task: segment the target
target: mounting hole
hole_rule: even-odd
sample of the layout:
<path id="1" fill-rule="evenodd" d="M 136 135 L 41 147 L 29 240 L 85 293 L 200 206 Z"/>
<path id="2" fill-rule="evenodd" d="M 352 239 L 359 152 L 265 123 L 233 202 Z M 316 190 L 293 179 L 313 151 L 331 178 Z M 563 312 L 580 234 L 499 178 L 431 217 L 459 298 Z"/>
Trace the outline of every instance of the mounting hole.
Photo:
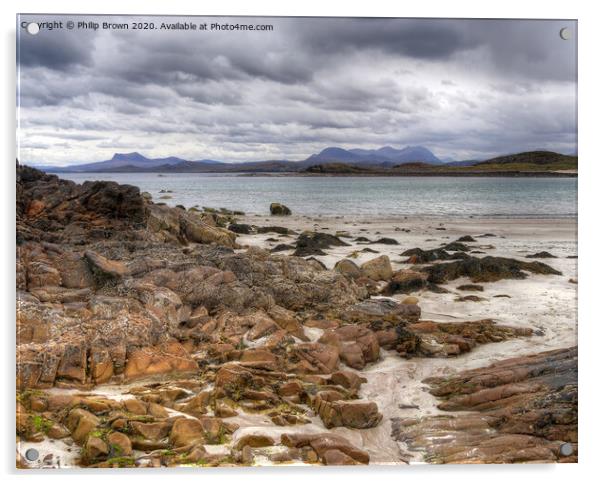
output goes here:
<path id="1" fill-rule="evenodd" d="M 36 461 L 39 457 L 39 451 L 34 448 L 29 448 L 25 453 L 25 458 L 30 461 Z"/>
<path id="2" fill-rule="evenodd" d="M 39 33 L 40 29 L 39 24 L 35 22 L 31 22 L 33 23 L 28 23 L 26 27 L 27 32 L 32 35 L 36 35 Z"/>
<path id="3" fill-rule="evenodd" d="M 562 40 L 570 40 L 572 37 L 572 33 L 570 29 L 566 27 L 565 27 L 560 30 L 559 34 Z"/>
<path id="4" fill-rule="evenodd" d="M 573 448 L 572 444 L 567 442 L 568 443 L 563 443 L 560 447 L 560 454 L 563 456 L 569 456 L 573 454 Z"/>

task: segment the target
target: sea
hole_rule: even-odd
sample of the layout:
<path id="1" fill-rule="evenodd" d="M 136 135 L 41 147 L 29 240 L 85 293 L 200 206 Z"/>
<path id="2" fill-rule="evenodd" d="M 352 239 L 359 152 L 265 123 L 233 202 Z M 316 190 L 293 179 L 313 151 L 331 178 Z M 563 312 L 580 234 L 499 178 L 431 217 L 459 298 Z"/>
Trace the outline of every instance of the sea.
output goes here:
<path id="1" fill-rule="evenodd" d="M 380 218 L 403 216 L 442 217 L 566 218 L 577 217 L 577 178 L 513 177 L 313 177 L 307 176 L 179 173 L 175 174 L 137 173 L 61 173 L 60 177 L 81 183 L 88 180 L 108 180 L 138 186 L 141 190 L 151 194 L 155 202 L 192 207 L 226 208 L 252 214 L 267 215 L 272 202 L 284 203 L 296 214 L 314 216 L 364 216 Z"/>

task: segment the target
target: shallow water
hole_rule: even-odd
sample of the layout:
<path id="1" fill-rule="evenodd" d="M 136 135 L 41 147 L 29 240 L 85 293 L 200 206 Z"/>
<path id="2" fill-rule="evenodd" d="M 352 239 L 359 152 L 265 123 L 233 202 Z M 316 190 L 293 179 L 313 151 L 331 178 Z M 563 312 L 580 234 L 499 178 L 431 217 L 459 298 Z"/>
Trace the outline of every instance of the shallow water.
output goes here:
<path id="1" fill-rule="evenodd" d="M 252 176 L 203 174 L 111 173 L 67 173 L 60 176 L 80 183 L 87 180 L 110 180 L 137 186 L 151 194 L 154 200 L 173 205 L 225 208 L 243 211 L 250 214 L 267 214 L 271 202 L 285 203 L 296 214 L 311 215 L 430 216 L 475 217 L 521 217 L 548 218 L 577 216 L 577 178 L 424 177 L 314 177 L 292 176 Z M 166 194 L 160 190 L 173 191 Z"/>

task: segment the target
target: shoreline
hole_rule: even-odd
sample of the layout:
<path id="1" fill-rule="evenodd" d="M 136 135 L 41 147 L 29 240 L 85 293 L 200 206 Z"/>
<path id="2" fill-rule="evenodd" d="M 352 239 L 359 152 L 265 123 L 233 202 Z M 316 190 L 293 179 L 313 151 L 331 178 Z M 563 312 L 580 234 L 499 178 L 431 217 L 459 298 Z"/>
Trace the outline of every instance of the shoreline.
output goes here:
<path id="1" fill-rule="evenodd" d="M 45 172 L 60 176 L 66 174 L 132 174 L 148 174 L 167 175 L 171 174 L 192 175 L 226 175 L 248 177 L 347 177 L 351 178 L 358 177 L 478 177 L 490 177 L 494 178 L 505 177 L 511 178 L 524 177 L 545 177 L 578 178 L 578 172 L 570 170 L 548 171 L 484 171 L 462 172 L 394 172 L 344 173 L 319 173 L 292 171 L 279 172 L 229 171 L 183 171 L 171 170 L 167 171 L 145 170 L 129 171 L 125 170 L 119 171 L 59 171 L 51 170 Z"/>

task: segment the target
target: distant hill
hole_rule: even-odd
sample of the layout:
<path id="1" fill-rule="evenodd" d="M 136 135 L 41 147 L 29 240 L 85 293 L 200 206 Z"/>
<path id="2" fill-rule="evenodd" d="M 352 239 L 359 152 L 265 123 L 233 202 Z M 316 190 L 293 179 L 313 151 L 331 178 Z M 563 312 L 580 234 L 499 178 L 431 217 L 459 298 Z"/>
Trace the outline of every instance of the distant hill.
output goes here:
<path id="1" fill-rule="evenodd" d="M 276 160 L 230 163 L 207 159 L 192 161 L 176 157 L 156 158 L 148 158 L 137 152 L 127 153 L 117 153 L 109 160 L 63 167 L 37 166 L 42 170 L 55 173 L 74 172 L 95 172 L 100 173 L 119 172 L 228 173 L 261 173 L 276 172 L 287 173 L 304 172 L 318 174 L 351 172 L 356 173 L 366 172 L 373 173 L 377 172 L 388 173 L 392 170 L 408 172 L 410 170 L 436 172 L 467 172 L 466 168 L 481 172 L 502 171 L 506 172 L 572 170 L 577 170 L 577 157 L 545 151 L 534 151 L 496 157 L 485 161 L 472 160 L 443 163 L 429 149 L 419 146 L 412 146 L 401 149 L 386 146 L 375 150 L 355 149 L 348 150 L 338 147 L 330 147 L 302 161 Z"/>
<path id="2" fill-rule="evenodd" d="M 320 153 L 312 155 L 300 164 L 304 166 L 310 166 L 316 164 L 324 164 L 341 162 L 356 165 L 389 167 L 398 164 L 410 162 L 421 162 L 429 164 L 444 164 L 441 160 L 434 155 L 431 151 L 424 147 L 420 146 L 409 146 L 402 149 L 398 149 L 388 146 L 373 150 L 359 149 L 352 149 L 348 150 L 337 147 L 330 147 L 323 150 Z"/>
<path id="3" fill-rule="evenodd" d="M 343 163 L 330 163 L 322 165 L 321 164 L 308 167 L 304 172 L 315 174 L 365 174 L 375 172 L 371 168 L 354 165 Z"/>
<path id="4" fill-rule="evenodd" d="M 481 161 L 475 160 L 465 160 L 463 161 L 450 161 L 445 163 L 446 166 L 457 166 L 461 167 L 468 166 L 473 166 Z"/>
<path id="5" fill-rule="evenodd" d="M 554 166 L 558 169 L 577 169 L 577 157 L 548 151 L 530 151 L 520 153 L 496 157 L 488 160 L 476 163 L 475 166 L 484 167 L 490 167 L 493 165 L 526 165 L 524 164 L 543 166 Z M 565 168 L 560 168 L 557 166 L 565 166 Z"/>
<path id="6" fill-rule="evenodd" d="M 423 162 L 408 162 L 385 167 L 381 166 L 359 166 L 355 164 L 341 163 L 328 163 L 309 167 L 304 171 L 309 174 L 328 174 L 332 175 L 359 174 L 378 176 L 567 176 L 576 175 L 577 169 L 577 157 L 542 151 L 533 151 L 498 157 L 483 161 L 462 161 L 436 165 Z"/>
<path id="7" fill-rule="evenodd" d="M 137 152 L 130 153 L 115 153 L 110 160 L 75 165 L 71 165 L 66 167 L 44 167 L 44 171 L 55 172 L 110 172 L 133 171 L 140 170 L 144 171 L 159 168 L 174 166 L 187 161 L 178 157 L 156 158 L 148 158 Z M 196 161 L 194 162 L 203 165 L 215 166 L 223 163 L 217 161 L 209 160 Z"/>

